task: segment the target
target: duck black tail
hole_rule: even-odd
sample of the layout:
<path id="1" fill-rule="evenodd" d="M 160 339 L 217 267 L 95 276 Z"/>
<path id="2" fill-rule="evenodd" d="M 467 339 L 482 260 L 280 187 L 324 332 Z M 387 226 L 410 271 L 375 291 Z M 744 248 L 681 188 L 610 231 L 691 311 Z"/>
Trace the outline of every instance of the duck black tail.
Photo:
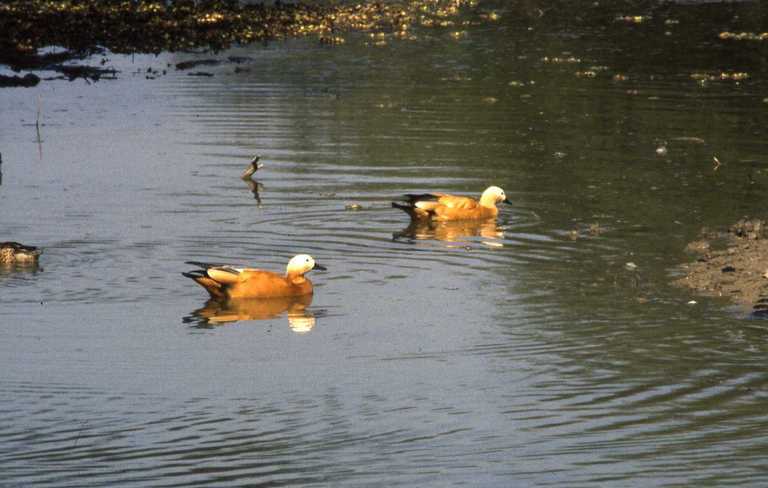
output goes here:
<path id="1" fill-rule="evenodd" d="M 439 197 L 433 194 L 426 193 L 424 194 L 407 194 L 403 195 L 407 200 L 411 204 L 421 201 L 436 201 Z"/>
<path id="2" fill-rule="evenodd" d="M 415 210 L 414 206 L 411 204 L 403 204 L 395 202 L 391 202 L 392 207 L 395 208 L 399 209 L 405 212 L 413 218 L 415 218 L 416 217 Z"/>
<path id="3" fill-rule="evenodd" d="M 188 261 L 184 264 L 189 264 L 197 267 L 203 270 L 206 270 L 210 268 L 219 267 L 224 267 L 228 266 L 224 264 L 210 263 L 194 261 Z"/>

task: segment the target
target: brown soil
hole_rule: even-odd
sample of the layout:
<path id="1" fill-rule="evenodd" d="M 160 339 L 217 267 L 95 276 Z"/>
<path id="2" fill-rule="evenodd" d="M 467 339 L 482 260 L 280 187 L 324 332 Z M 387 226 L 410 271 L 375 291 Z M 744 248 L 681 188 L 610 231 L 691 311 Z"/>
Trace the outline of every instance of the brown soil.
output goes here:
<path id="1" fill-rule="evenodd" d="M 702 231 L 701 239 L 691 242 L 686 249 L 690 252 L 700 255 L 695 262 L 683 266 L 686 276 L 676 281 L 678 285 L 687 287 L 706 295 L 727 297 L 740 304 L 754 307 L 757 314 L 764 308 L 761 297 L 768 297 L 768 244 L 766 223 L 760 220 L 742 219 L 725 232 Z"/>

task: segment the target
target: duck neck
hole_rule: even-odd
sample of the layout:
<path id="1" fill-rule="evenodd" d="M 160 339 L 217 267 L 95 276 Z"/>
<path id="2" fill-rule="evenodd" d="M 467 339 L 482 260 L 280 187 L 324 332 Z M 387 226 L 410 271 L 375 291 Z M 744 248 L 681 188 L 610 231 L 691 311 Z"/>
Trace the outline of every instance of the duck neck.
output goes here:
<path id="1" fill-rule="evenodd" d="M 489 194 L 483 194 L 479 200 L 479 204 L 484 207 L 495 209 L 496 207 L 496 199 L 495 195 Z"/>
<path id="2" fill-rule="evenodd" d="M 286 276 L 287 280 L 291 283 L 295 285 L 300 285 L 306 282 L 307 280 L 304 276 L 304 275 L 300 273 L 296 273 L 288 272 Z"/>

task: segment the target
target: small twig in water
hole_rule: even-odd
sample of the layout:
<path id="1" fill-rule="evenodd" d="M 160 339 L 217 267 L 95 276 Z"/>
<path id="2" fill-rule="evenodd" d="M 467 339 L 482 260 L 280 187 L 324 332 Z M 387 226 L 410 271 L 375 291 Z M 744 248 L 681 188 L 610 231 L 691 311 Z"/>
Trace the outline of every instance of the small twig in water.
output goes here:
<path id="1" fill-rule="evenodd" d="M 37 141 L 36 141 L 38 145 L 39 155 L 40 160 L 42 160 L 42 141 L 40 131 L 40 121 L 42 109 L 42 100 L 40 95 L 38 95 L 37 100 L 37 107 L 36 124 Z"/>
<path id="2" fill-rule="evenodd" d="M 717 157 L 715 156 L 713 156 L 714 167 L 713 168 L 714 171 L 717 171 L 721 165 L 721 163 Z"/>
<path id="3" fill-rule="evenodd" d="M 78 442 L 80 437 L 81 437 L 84 426 L 87 425 L 88 421 L 89 420 L 85 420 L 81 422 L 81 426 L 79 430 L 73 446 L 73 447 L 77 447 Z"/>
<path id="4" fill-rule="evenodd" d="M 37 108 L 36 121 L 36 125 L 38 133 L 38 138 L 39 136 L 39 131 L 41 112 L 41 97 L 42 96 L 38 95 L 37 100 Z"/>

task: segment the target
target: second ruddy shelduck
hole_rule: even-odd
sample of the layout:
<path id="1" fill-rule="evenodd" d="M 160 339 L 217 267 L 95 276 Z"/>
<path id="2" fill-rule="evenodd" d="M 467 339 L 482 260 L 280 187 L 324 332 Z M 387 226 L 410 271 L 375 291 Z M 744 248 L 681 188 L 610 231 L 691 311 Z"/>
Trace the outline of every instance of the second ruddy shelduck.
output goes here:
<path id="1" fill-rule="evenodd" d="M 507 198 L 503 189 L 496 186 L 490 186 L 482 194 L 479 200 L 468 197 L 437 193 L 413 195 L 414 194 L 405 195 L 407 203 L 392 202 L 392 206 L 406 212 L 415 220 L 453 221 L 464 220 L 479 220 L 495 218 L 498 214 L 497 203 L 511 203 Z"/>
<path id="2" fill-rule="evenodd" d="M 243 268 L 227 265 L 216 265 L 198 262 L 186 262 L 201 268 L 196 270 L 181 274 L 192 279 L 208 291 L 212 298 L 222 300 L 240 298 L 270 298 L 309 295 L 313 293 L 313 284 L 304 275 L 313 269 L 326 270 L 326 268 L 318 264 L 310 255 L 301 254 L 294 257 L 289 261 L 285 275 L 254 268 Z"/>

